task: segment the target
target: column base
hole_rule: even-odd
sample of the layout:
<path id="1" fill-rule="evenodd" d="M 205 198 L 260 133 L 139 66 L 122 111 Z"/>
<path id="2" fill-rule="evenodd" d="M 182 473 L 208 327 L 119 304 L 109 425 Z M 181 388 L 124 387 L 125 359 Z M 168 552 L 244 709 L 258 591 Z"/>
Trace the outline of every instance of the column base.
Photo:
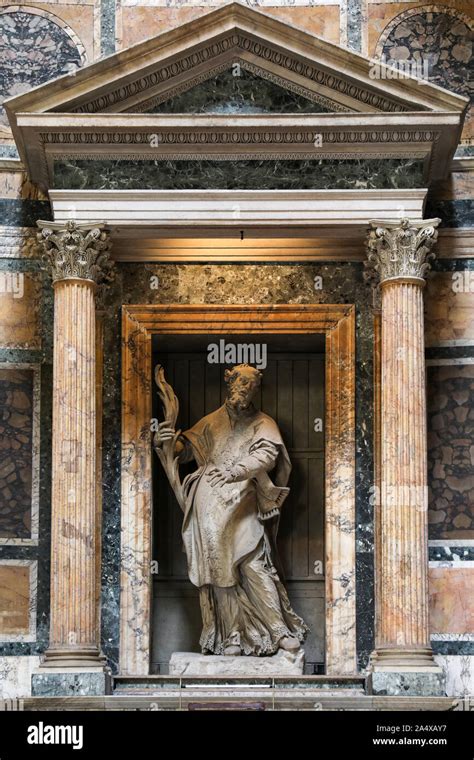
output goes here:
<path id="1" fill-rule="evenodd" d="M 367 685 L 368 693 L 378 696 L 444 696 L 446 692 L 444 671 L 433 660 L 431 648 L 408 649 L 382 648 L 371 654 L 371 671 L 368 676 Z"/>
<path id="2" fill-rule="evenodd" d="M 79 647 L 75 646 L 70 648 L 62 647 L 58 648 L 50 647 L 46 650 L 40 668 L 60 668 L 62 669 L 77 668 L 85 669 L 103 667 L 106 665 L 106 660 L 97 647 Z"/>
<path id="3" fill-rule="evenodd" d="M 35 697 L 92 696 L 101 696 L 112 693 L 112 679 L 110 669 L 105 667 L 89 668 L 70 668 L 61 670 L 57 669 L 48 671 L 40 667 L 31 677 L 31 694 Z"/>

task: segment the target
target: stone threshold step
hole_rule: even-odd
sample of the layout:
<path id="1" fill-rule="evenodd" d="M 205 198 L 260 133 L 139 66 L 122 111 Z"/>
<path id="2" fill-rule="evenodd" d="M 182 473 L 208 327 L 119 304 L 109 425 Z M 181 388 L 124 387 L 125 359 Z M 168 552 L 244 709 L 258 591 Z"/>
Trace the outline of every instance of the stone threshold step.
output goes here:
<path id="1" fill-rule="evenodd" d="M 214 685 L 220 688 L 226 687 L 245 688 L 246 686 L 279 689 L 346 689 L 364 690 L 366 678 L 361 676 L 328 676 L 324 675 L 304 676 L 254 676 L 250 675 L 242 676 L 194 676 L 190 675 L 182 676 L 148 675 L 150 676 L 114 676 L 113 681 L 114 692 L 138 689 L 184 689 L 196 686 L 200 688 L 210 688 Z"/>
<path id="2" fill-rule="evenodd" d="M 458 708 L 459 700 L 453 697 L 377 697 L 361 695 L 347 695 L 301 694 L 287 693 L 289 698 L 272 698 L 271 694 L 262 695 L 253 693 L 251 702 L 262 701 L 266 711 L 286 711 L 290 710 L 313 711 L 440 711 L 452 711 Z M 125 695 L 113 695 L 97 697 L 31 697 L 23 699 L 23 710 L 28 711 L 47 710 L 54 711 L 81 710 L 101 711 L 188 711 L 191 703 L 217 702 L 215 695 L 186 695 L 186 699 L 178 699 L 176 692 L 157 696 Z M 220 696 L 223 703 L 240 701 L 234 691 L 232 695 Z M 240 700 L 247 703 L 250 700 L 246 697 Z M 313 695 L 315 699 L 312 704 Z"/>

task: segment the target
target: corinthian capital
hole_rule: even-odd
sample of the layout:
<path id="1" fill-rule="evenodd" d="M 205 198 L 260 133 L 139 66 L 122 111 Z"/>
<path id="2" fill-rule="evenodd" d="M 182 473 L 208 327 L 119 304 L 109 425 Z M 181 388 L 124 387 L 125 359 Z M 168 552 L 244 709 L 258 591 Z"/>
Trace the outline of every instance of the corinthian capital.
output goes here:
<path id="1" fill-rule="evenodd" d="M 373 268 L 377 273 L 382 283 L 388 280 L 401 279 L 412 279 L 424 281 L 425 276 L 430 267 L 430 261 L 435 255 L 431 250 L 437 238 L 437 227 L 440 221 L 439 219 L 412 221 L 408 219 L 387 222 L 379 221 L 372 221 L 368 237 L 368 256 L 366 265 Z"/>
<path id="2" fill-rule="evenodd" d="M 58 223 L 38 221 L 37 224 L 41 231 L 37 235 L 37 239 L 42 246 L 44 253 L 43 258 L 51 269 L 53 282 L 66 279 L 78 279 L 91 280 L 98 283 L 109 277 L 113 265 L 109 257 L 109 234 L 102 223 L 78 223 L 71 220 L 64 223 Z"/>

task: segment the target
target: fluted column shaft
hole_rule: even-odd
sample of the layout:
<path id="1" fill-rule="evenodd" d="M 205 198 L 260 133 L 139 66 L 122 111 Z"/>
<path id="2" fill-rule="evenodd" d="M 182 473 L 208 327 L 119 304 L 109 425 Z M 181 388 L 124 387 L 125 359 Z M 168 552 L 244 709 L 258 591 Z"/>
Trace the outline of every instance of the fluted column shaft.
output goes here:
<path id="1" fill-rule="evenodd" d="M 97 599 L 97 560 L 100 549 L 97 503 L 96 374 L 96 327 L 95 292 L 108 246 L 105 234 L 99 226 L 81 225 L 70 222 L 65 227 L 41 222 L 42 232 L 39 236 L 53 271 L 54 307 L 52 473 L 50 641 L 44 665 L 53 667 L 76 666 L 101 665 Z"/>
<path id="2" fill-rule="evenodd" d="M 52 514 L 52 534 L 50 651 L 65 648 L 75 655 L 99 657 L 96 597 L 96 487 L 96 403 L 95 310 L 94 295 L 95 285 L 92 281 L 67 279 L 56 282 L 54 286 L 55 296 L 53 398 Z"/>
<path id="3" fill-rule="evenodd" d="M 425 667 L 432 661 L 430 642 L 428 597 L 427 450 L 423 291 L 431 246 L 436 239 L 437 220 L 414 222 L 405 220 L 394 222 L 374 222 L 369 237 L 369 262 L 378 273 L 381 296 L 381 354 L 380 497 L 376 568 L 377 578 L 376 661 L 380 665 Z"/>
<path id="4" fill-rule="evenodd" d="M 426 649 L 429 645 L 427 573 L 428 569 L 427 538 L 427 462 L 426 413 L 422 282 L 399 279 L 382 282 L 381 403 L 381 469 L 380 582 L 380 615 L 376 644 L 377 649 L 392 648 Z"/>

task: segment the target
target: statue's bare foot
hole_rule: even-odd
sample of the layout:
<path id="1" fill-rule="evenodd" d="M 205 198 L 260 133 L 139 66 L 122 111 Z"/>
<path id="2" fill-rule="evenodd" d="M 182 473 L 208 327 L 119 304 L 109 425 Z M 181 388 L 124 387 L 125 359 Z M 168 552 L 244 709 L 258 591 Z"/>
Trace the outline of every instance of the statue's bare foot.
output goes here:
<path id="1" fill-rule="evenodd" d="M 294 637 L 286 636 L 280 640 L 279 645 L 280 648 L 290 652 L 294 652 L 299 650 L 301 645 L 298 639 Z"/>
<path id="2" fill-rule="evenodd" d="M 224 655 L 227 656 L 240 656 L 241 654 L 241 650 L 239 646 L 237 645 L 231 645 L 224 648 Z"/>

